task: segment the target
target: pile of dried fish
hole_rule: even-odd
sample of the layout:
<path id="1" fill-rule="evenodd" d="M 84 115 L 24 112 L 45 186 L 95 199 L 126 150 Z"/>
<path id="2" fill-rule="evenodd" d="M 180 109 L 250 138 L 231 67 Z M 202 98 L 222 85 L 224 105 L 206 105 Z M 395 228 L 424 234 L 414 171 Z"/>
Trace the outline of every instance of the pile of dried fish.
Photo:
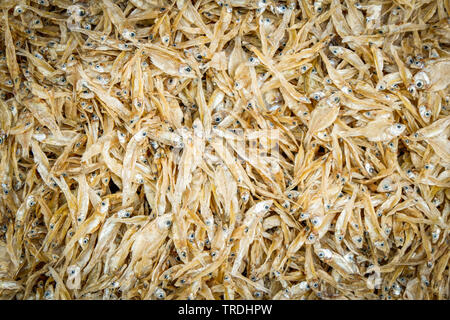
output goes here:
<path id="1" fill-rule="evenodd" d="M 246 0 L 129 0 L 4 0 L 0 2 L 1 51 L 0 62 L 0 298 L 5 299 L 449 299 L 450 127 L 449 103 L 450 63 L 449 0 L 361 0 L 302 0 L 296 1 Z"/>

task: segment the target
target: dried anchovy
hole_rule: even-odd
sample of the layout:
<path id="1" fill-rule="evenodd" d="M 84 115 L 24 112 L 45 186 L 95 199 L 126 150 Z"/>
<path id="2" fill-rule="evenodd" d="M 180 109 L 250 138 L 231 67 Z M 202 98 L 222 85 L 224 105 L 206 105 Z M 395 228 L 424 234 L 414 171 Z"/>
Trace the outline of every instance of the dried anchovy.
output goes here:
<path id="1" fill-rule="evenodd" d="M 449 1 L 376 1 L 332 0 L 302 1 L 239 0 L 211 1 L 118 0 L 86 1 L 42 0 L 1 0 L 0 93 L 0 299 L 449 299 L 450 127 L 449 86 Z"/>

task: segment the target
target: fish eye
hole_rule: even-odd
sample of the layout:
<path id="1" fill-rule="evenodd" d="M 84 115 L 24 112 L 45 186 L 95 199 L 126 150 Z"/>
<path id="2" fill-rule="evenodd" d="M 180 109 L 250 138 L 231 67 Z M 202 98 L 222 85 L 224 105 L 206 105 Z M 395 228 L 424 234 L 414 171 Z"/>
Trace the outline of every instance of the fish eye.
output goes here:
<path id="1" fill-rule="evenodd" d="M 418 88 L 422 88 L 423 84 L 422 81 L 418 81 L 416 84 L 416 85 Z"/>
<path id="2" fill-rule="evenodd" d="M 259 297 L 261 297 L 261 293 L 257 291 L 257 292 L 254 293 L 254 296 L 258 298 Z"/>
<path id="3" fill-rule="evenodd" d="M 264 207 L 265 210 L 268 210 L 269 208 L 268 204 L 267 206 L 266 204 Z"/>
<path id="4" fill-rule="evenodd" d="M 431 113 L 428 111 L 426 111 L 424 115 L 426 116 L 424 117 L 428 117 L 427 118 L 431 116 Z"/>
<path id="5" fill-rule="evenodd" d="M 318 254 L 319 258 L 323 258 L 324 257 L 324 253 L 322 252 L 321 252 Z"/>
<path id="6" fill-rule="evenodd" d="M 307 70 L 307 66 L 302 66 L 302 70 L 305 71 Z"/>
<path id="7" fill-rule="evenodd" d="M 131 32 L 130 35 L 131 37 L 135 37 L 136 33 L 135 35 L 135 32 Z"/>
<path id="8" fill-rule="evenodd" d="M 191 70 L 191 67 L 186 67 L 185 70 L 187 72 L 191 72 L 192 68 Z"/>
<path id="9" fill-rule="evenodd" d="M 165 224 L 167 224 L 165 225 L 169 227 L 172 223 L 169 219 L 168 222 L 167 220 Z"/>

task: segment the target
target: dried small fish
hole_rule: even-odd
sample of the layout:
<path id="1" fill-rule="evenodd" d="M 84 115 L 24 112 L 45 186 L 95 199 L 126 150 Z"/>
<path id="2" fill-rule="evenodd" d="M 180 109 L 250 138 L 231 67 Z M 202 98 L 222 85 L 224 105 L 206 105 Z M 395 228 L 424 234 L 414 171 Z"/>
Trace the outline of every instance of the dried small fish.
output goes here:
<path id="1" fill-rule="evenodd" d="M 0 81 L 0 299 L 412 299 L 449 300 L 450 140 L 450 100 L 449 1 L 305 1 L 213 1 L 23 0 L 1 2 Z"/>

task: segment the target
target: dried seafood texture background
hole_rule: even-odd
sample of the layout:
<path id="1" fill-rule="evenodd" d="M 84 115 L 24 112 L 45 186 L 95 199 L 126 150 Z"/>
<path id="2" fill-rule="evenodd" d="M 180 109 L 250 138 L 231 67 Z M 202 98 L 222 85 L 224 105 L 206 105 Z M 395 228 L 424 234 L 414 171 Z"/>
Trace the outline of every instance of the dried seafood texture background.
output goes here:
<path id="1" fill-rule="evenodd" d="M 1 49 L 0 68 L 0 156 L 0 298 L 5 299 L 449 299 L 450 127 L 449 105 L 450 59 L 449 0 L 384 1 L 246 1 L 132 0 L 128 1 L 6 0 L 0 2 Z"/>

